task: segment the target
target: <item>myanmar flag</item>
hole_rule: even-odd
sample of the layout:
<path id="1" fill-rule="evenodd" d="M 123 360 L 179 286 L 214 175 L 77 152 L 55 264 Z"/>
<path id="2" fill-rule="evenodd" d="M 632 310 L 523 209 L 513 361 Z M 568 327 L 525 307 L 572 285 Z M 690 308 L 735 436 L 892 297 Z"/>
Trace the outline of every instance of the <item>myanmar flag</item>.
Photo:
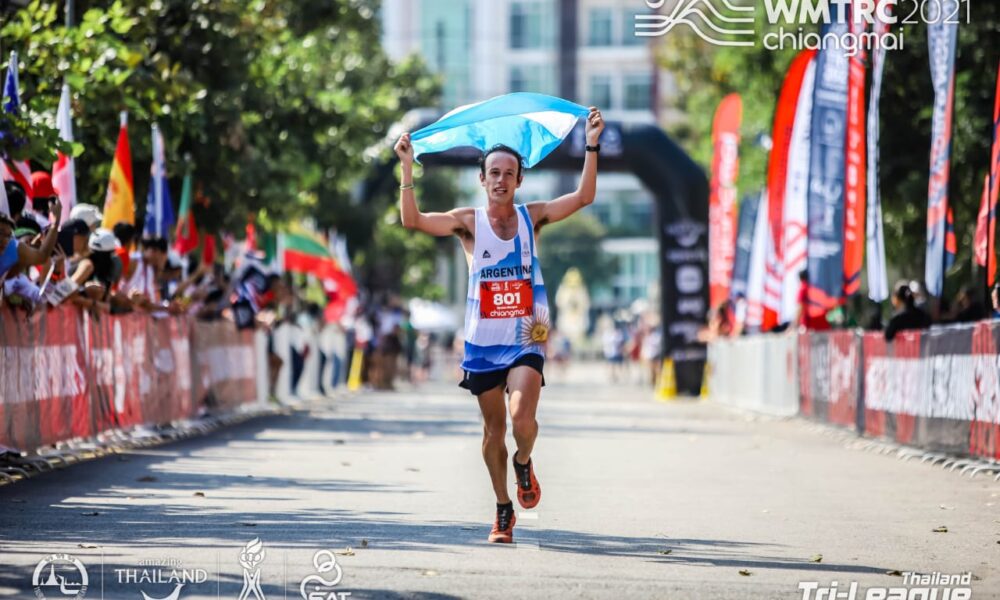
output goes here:
<path id="1" fill-rule="evenodd" d="M 121 115 L 121 121 L 115 154 L 109 178 L 109 183 L 104 208 L 104 215 L 102 224 L 104 228 L 111 229 L 119 222 L 135 223 L 135 213 L 131 157 L 127 132 L 127 113 L 123 111 Z"/>

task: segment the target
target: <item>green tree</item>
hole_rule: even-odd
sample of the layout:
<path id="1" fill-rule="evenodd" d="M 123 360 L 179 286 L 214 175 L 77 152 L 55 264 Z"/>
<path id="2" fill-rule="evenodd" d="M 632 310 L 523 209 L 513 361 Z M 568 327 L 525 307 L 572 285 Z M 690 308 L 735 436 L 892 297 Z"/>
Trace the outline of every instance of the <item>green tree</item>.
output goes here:
<path id="1" fill-rule="evenodd" d="M 615 271 L 614 261 L 601 250 L 601 242 L 606 236 L 606 231 L 599 221 L 588 213 L 580 212 L 565 220 L 544 227 L 538 242 L 539 259 L 544 273 L 547 293 L 554 319 L 556 310 L 554 301 L 560 284 L 566 272 L 572 267 L 578 268 L 589 291 L 593 291 L 595 284 L 608 281 Z"/>
<path id="2" fill-rule="evenodd" d="M 382 207 L 352 206 L 349 192 L 366 171 L 371 157 L 366 151 L 386 135 L 385 129 L 411 108 L 432 103 L 439 86 L 417 59 L 392 64 L 381 50 L 375 0 L 219 0 L 205 1 L 175 0 L 77 0 L 80 21 L 73 29 L 62 26 L 62 2 L 36 0 L 8 17 L 0 28 L 5 47 L 20 51 L 23 97 L 28 110 L 53 122 L 63 80 L 74 89 L 74 128 L 84 151 L 77 164 L 79 197 L 102 204 L 118 126 L 117 111 L 129 109 L 137 207 L 141 213 L 148 184 L 149 122 L 158 121 L 167 141 L 168 170 L 179 184 L 182 155 L 191 154 L 195 176 L 213 202 L 207 207 L 195 207 L 198 223 L 240 231 L 248 215 L 264 210 L 276 224 L 310 216 L 321 226 L 342 229 L 359 222 L 368 224 L 365 239 Z"/>

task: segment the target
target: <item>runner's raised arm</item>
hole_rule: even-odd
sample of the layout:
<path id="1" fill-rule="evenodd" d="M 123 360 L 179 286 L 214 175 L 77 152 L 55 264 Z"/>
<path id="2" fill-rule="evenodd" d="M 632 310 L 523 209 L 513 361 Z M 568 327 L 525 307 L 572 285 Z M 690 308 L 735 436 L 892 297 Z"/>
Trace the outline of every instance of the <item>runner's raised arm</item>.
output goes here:
<path id="1" fill-rule="evenodd" d="M 469 228 L 466 224 L 464 217 L 472 214 L 471 209 L 467 208 L 459 208 L 446 212 L 434 212 L 424 213 L 419 210 L 416 201 L 413 182 L 413 167 L 414 155 L 409 133 L 404 133 L 394 147 L 396 153 L 401 163 L 402 181 L 400 188 L 400 208 L 401 220 L 404 227 L 424 232 L 436 236 L 458 235 L 462 237 L 471 235 Z"/>

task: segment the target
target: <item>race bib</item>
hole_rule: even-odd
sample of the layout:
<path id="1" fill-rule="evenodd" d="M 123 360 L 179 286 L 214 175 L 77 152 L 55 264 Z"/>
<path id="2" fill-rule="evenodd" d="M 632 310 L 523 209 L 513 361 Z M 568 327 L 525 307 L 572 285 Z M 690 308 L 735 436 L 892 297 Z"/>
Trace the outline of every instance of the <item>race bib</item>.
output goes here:
<path id="1" fill-rule="evenodd" d="M 491 281 L 481 281 L 480 298 L 480 318 L 485 319 L 525 317 L 531 315 L 533 311 L 533 294 L 531 282 L 528 278 L 523 280 Z"/>

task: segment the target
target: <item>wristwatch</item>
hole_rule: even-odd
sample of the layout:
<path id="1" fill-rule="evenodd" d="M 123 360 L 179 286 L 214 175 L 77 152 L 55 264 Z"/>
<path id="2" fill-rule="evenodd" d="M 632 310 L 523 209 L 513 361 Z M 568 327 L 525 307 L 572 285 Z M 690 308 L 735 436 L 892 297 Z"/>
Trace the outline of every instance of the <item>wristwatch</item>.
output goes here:
<path id="1" fill-rule="evenodd" d="M 585 145 L 585 151 L 599 153 L 601 148 L 600 143 L 595 146 Z"/>

